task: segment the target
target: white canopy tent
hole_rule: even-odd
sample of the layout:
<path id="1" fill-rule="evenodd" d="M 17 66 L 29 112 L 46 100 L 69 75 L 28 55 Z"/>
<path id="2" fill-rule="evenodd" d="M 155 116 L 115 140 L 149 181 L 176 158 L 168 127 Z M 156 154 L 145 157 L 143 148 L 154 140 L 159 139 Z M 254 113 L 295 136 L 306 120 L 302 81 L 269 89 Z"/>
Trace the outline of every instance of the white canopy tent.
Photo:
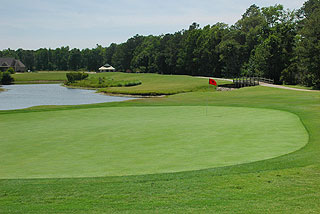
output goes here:
<path id="1" fill-rule="evenodd" d="M 115 68 L 110 65 L 108 66 L 103 66 L 99 68 L 99 71 L 102 72 L 108 72 L 109 71 L 110 72 L 115 71 Z"/>

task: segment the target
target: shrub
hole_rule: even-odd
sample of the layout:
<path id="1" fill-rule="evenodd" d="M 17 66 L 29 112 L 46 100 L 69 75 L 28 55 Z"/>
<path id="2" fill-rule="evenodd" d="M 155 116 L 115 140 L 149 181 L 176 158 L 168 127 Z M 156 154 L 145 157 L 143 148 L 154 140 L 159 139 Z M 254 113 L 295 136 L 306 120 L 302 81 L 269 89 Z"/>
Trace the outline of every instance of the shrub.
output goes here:
<path id="1" fill-rule="evenodd" d="M 13 76 L 12 78 L 9 72 L 7 71 L 5 72 L 1 72 L 0 75 L 0 83 L 4 85 L 8 85 L 12 83 L 14 80 Z"/>
<path id="2" fill-rule="evenodd" d="M 7 69 L 7 72 L 11 73 L 9 74 L 14 74 L 15 72 L 15 70 L 11 67 Z"/>
<path id="3" fill-rule="evenodd" d="M 86 79 L 89 75 L 87 73 L 81 72 L 83 73 L 77 72 L 70 72 L 72 73 L 67 73 L 66 76 L 68 80 L 68 83 L 73 83 L 80 80 Z"/>

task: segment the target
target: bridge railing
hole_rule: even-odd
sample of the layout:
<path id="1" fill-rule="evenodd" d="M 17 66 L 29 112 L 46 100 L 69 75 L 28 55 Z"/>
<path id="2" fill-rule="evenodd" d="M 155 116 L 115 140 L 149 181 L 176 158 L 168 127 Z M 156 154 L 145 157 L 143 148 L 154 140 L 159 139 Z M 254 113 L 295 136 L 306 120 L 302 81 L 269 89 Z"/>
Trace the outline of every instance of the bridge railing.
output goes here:
<path id="1" fill-rule="evenodd" d="M 239 88 L 242 87 L 255 86 L 260 84 L 260 82 L 272 84 L 274 83 L 274 80 L 260 77 L 248 77 L 242 76 L 244 77 L 239 77 L 233 78 L 233 82 L 235 86 L 235 87 Z"/>
<path id="2" fill-rule="evenodd" d="M 274 80 L 265 78 L 261 78 L 260 76 L 259 82 L 269 83 L 270 84 L 274 84 Z"/>

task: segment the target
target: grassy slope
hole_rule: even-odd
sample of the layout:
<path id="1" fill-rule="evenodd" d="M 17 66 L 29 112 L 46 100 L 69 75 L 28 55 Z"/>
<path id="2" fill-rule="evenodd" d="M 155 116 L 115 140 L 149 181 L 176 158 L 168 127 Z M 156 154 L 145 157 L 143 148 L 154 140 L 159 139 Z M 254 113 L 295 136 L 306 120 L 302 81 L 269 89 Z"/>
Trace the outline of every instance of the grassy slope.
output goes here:
<path id="1" fill-rule="evenodd" d="M 79 177 L 93 177 L 111 175 L 132 175 L 195 170 L 250 162 L 278 156 L 294 151 L 304 146 L 308 140 L 308 134 L 296 115 L 281 111 L 249 108 L 215 107 L 211 106 L 207 109 L 201 106 L 167 106 L 163 107 L 120 107 L 39 112 L 0 115 L 0 135 L 6 135 L 6 138 L 0 139 L 0 161 L 3 165 L 0 169 L 0 178 Z M 17 130 L 24 135 L 16 135 Z"/>
<path id="2" fill-rule="evenodd" d="M 236 91 L 211 93 L 188 93 L 171 96 L 167 98 L 158 98 L 132 101 L 124 103 L 116 103 L 80 106 L 71 108 L 102 108 L 110 106 L 138 106 L 197 105 L 203 105 L 208 97 L 209 105 L 220 106 L 236 106 L 284 110 L 297 114 L 301 119 L 308 131 L 310 136 L 308 145 L 299 151 L 273 159 L 247 164 L 204 170 L 179 173 L 137 176 L 65 179 L 0 180 L 0 212 L 5 213 L 111 213 L 148 213 L 152 212 L 163 213 L 235 213 L 320 213 L 320 131 L 320 93 L 298 92 L 272 88 L 256 87 L 241 89 Z M 64 109 L 68 109 L 72 107 L 36 107 L 32 111 L 44 111 Z M 27 110 L 11 112 L 27 112 Z"/>
<path id="3" fill-rule="evenodd" d="M 311 90 L 314 88 L 300 85 L 285 85 L 285 84 L 282 86 L 291 87 L 289 88 L 303 89 Z"/>
<path id="4" fill-rule="evenodd" d="M 101 73 L 96 76 L 104 76 L 116 79 L 139 80 L 143 83 L 141 85 L 130 87 L 113 87 L 101 90 L 103 92 L 119 94 L 148 95 L 174 94 L 176 93 L 187 92 L 193 91 L 201 89 L 207 89 L 208 85 L 208 80 L 206 79 L 199 78 L 188 76 L 182 75 L 178 76 L 170 75 L 148 74 L 130 74 L 120 73 L 114 72 L 116 73 Z M 218 81 L 218 84 L 223 84 L 228 82 L 222 81 Z"/>
<path id="5" fill-rule="evenodd" d="M 13 82 L 16 84 L 27 84 L 46 83 L 56 83 L 63 82 L 68 79 L 66 79 L 66 73 L 68 72 L 64 72 L 60 71 L 62 72 L 47 72 L 27 73 L 17 73 L 12 75 L 15 81 Z"/>
<path id="6" fill-rule="evenodd" d="M 205 89 L 206 90 L 208 86 L 208 80 L 206 79 L 199 78 L 182 75 L 180 76 L 169 75 L 147 74 L 131 74 L 116 72 L 111 72 L 107 73 L 88 74 L 92 77 L 106 77 L 121 81 L 122 80 L 138 80 L 143 81 L 141 85 L 129 87 L 112 87 L 105 89 L 100 90 L 107 93 L 120 94 L 145 95 L 153 95 L 174 94 L 183 92 L 187 92 Z M 51 83 L 62 82 L 66 80 L 66 72 L 41 72 L 37 73 L 30 73 L 14 74 L 15 82 L 16 84 L 35 83 Z M 217 84 L 223 84 L 228 82 L 219 80 Z"/>

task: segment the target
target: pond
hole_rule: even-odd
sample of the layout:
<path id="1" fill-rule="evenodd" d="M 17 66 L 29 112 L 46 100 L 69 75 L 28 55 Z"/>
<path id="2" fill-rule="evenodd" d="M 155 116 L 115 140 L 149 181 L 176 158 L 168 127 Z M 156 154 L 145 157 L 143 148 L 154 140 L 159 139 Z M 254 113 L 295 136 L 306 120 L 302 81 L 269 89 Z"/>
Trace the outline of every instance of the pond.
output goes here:
<path id="1" fill-rule="evenodd" d="M 59 84 L 31 84 L 27 85 L 10 85 L 2 86 L 6 91 L 0 93 L 0 110 L 8 110 L 28 108 L 29 107 L 43 105 L 72 105 L 89 104 L 109 102 L 116 102 L 129 100 L 136 99 L 136 98 L 109 96 L 96 93 L 95 90 L 73 89 L 68 88 L 64 87 Z"/>

